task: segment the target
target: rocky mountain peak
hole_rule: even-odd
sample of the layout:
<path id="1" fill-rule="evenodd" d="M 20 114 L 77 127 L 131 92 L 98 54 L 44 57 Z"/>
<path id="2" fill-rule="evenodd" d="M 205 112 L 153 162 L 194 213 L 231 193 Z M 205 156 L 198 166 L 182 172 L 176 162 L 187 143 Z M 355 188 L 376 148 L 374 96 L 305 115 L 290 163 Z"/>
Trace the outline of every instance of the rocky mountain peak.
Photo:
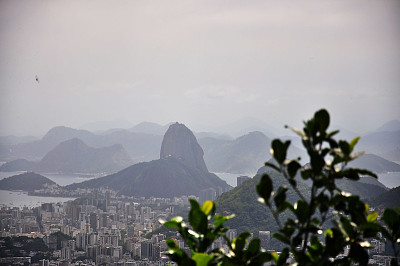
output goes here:
<path id="1" fill-rule="evenodd" d="M 161 148 L 160 155 L 160 159 L 166 158 L 171 156 L 176 158 L 180 158 L 185 161 L 189 165 L 206 172 L 209 172 L 203 158 L 204 154 L 203 150 L 198 143 L 196 138 L 190 129 L 189 129 L 183 124 L 176 123 L 171 125 L 170 125 L 167 131 L 164 136 Z"/>

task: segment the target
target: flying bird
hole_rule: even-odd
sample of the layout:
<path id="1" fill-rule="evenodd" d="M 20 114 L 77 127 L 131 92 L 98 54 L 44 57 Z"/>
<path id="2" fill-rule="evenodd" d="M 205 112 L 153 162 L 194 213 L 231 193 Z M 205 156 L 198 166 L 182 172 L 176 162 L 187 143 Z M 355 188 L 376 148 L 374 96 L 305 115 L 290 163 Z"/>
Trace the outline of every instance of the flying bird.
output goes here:
<path id="1" fill-rule="evenodd" d="M 37 75 L 36 75 L 35 79 L 39 84 L 39 79 Z"/>

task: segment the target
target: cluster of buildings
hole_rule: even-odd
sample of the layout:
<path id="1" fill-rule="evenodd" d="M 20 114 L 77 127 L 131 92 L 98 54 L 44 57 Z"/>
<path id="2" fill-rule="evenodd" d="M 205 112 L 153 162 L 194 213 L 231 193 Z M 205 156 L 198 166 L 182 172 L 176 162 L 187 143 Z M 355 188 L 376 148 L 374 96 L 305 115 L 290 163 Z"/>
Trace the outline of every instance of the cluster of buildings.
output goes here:
<path id="1" fill-rule="evenodd" d="M 182 212 L 190 209 L 188 198 L 199 199 L 194 196 L 169 198 L 135 198 L 118 197 L 114 191 L 106 189 L 87 189 L 79 192 L 87 196 L 63 203 L 45 203 L 35 208 L 13 208 L 3 207 L 0 211 L 0 229 L 1 234 L 0 247 L 4 249 L 3 243 L 5 238 L 23 236 L 42 239 L 48 250 L 45 256 L 37 261 L 37 252 L 24 252 L 21 257 L 4 256 L 7 252 L 0 256 L 0 264 L 8 264 L 18 262 L 22 264 L 55 265 L 174 265 L 166 255 L 168 248 L 166 244 L 166 238 L 174 238 L 180 247 L 190 255 L 190 251 L 178 234 L 161 228 L 160 219 L 166 220 L 169 216 L 178 215 Z M 385 242 L 374 239 L 371 243 L 375 249 L 370 249 L 371 261 L 376 265 L 387 265 L 391 258 L 385 255 Z M 271 231 L 259 231 L 257 236 L 261 241 L 261 247 L 266 250 L 271 250 Z M 214 200 L 220 192 L 212 189 L 202 191 L 200 198 L 200 202 L 207 200 Z M 218 238 L 212 245 L 211 249 L 217 248 L 229 251 L 223 238 Z M 231 240 L 238 236 L 237 229 L 229 229 L 225 235 Z M 242 183 L 249 179 L 248 177 L 240 177 L 237 184 Z M 342 255 L 346 255 L 347 249 Z M 59 190 L 55 187 L 50 189 Z"/>
<path id="2" fill-rule="evenodd" d="M 36 263 L 40 265 L 98 265 L 102 264 L 113 265 L 174 265 L 165 254 L 168 250 L 166 243 L 166 238 L 174 238 L 180 247 L 190 254 L 190 250 L 177 233 L 161 230 L 160 218 L 164 220 L 180 211 L 189 210 L 189 198 L 200 199 L 193 196 L 187 196 L 172 198 L 139 198 L 129 199 L 117 197 L 115 192 L 107 189 L 91 189 L 83 192 L 90 196 L 63 203 L 44 203 L 40 207 L 30 208 L 25 207 L 21 209 L 4 207 L 0 211 L 0 226 L 2 239 L 9 237 L 27 236 L 31 238 L 42 238 L 49 251 L 50 255 L 38 261 L 34 261 L 34 252 L 27 253 L 20 257 L 0 257 L 1 263 L 18 260 L 22 263 Z M 259 236 L 262 240 L 262 247 L 268 249 L 271 235 L 269 231 L 260 231 Z M 219 248 L 228 250 L 224 239 L 220 238 L 213 243 L 212 249 Z M 239 235 L 236 229 L 229 229 L 226 236 L 231 240 Z M 209 192 L 203 200 L 216 196 L 213 191 Z"/>
<path id="3" fill-rule="evenodd" d="M 90 197 L 83 198 L 63 203 L 46 203 L 38 207 L 30 209 L 26 207 L 22 209 L 5 207 L 0 210 L 0 226 L 2 239 L 8 237 L 27 236 L 33 238 L 41 237 L 51 253 L 49 257 L 39 262 L 43 265 L 88 265 L 92 264 L 127 265 L 161 265 L 172 264 L 164 253 L 168 250 L 166 243 L 167 234 L 154 232 L 161 227 L 160 218 L 165 220 L 179 210 L 189 209 L 189 202 L 186 196 L 172 199 L 164 198 L 137 198 L 133 201 L 122 198 L 117 198 L 114 191 L 103 189 L 92 189 Z M 24 254 L 22 260 L 26 260 L 35 254 Z M 0 261 L 5 263 L 12 258 L 2 257 Z M 183 242 L 176 236 L 172 234 L 183 247 Z M 28 263 L 34 263 L 30 259 Z"/>

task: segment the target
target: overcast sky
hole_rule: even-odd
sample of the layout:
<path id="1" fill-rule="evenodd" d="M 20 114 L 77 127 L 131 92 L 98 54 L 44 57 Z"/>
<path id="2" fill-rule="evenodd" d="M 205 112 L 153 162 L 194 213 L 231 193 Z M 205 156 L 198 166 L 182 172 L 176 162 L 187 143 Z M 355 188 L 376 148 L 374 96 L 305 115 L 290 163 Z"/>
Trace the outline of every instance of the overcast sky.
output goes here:
<path id="1" fill-rule="evenodd" d="M 89 122 L 122 119 L 134 124 L 144 121 L 166 124 L 171 121 L 178 121 L 198 130 L 210 125 L 226 124 L 244 117 L 257 117 L 277 128 L 287 124 L 299 126 L 302 120 L 309 118 L 315 110 L 324 107 L 330 111 L 334 123 L 360 133 L 376 128 L 391 119 L 400 119 L 400 1 L 159 1 L 11 1 L 0 0 L 0 135 L 40 135 L 57 125 L 77 127 Z M 39 77 L 39 84 L 35 80 L 35 74 Z"/>

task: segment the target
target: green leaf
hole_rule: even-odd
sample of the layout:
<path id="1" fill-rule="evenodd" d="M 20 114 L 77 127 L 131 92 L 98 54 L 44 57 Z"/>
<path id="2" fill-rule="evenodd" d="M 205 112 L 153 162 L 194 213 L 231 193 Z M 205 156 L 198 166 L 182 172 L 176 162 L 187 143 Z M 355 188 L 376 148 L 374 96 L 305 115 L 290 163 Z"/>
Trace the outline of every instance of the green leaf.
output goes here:
<path id="1" fill-rule="evenodd" d="M 344 155 L 345 155 L 349 156 L 351 151 L 350 152 L 350 147 L 349 143 L 343 140 L 340 140 L 339 142 L 339 146 Z"/>
<path id="2" fill-rule="evenodd" d="M 350 149 L 350 153 L 353 151 L 355 146 L 358 142 L 360 138 L 361 137 L 356 137 L 350 142 L 349 147 Z"/>
<path id="3" fill-rule="evenodd" d="M 314 174 L 319 175 L 321 172 L 325 164 L 325 162 L 324 158 L 320 156 L 317 152 L 312 152 L 310 155 L 311 163 L 311 167 L 314 173 Z"/>
<path id="4" fill-rule="evenodd" d="M 296 176 L 297 172 L 301 167 L 301 165 L 295 160 L 291 160 L 287 166 L 288 173 L 291 178 L 294 178 Z"/>
<path id="5" fill-rule="evenodd" d="M 338 130 L 334 130 L 336 131 L 329 132 L 326 137 L 329 138 L 330 138 L 339 133 L 341 131 Z"/>
<path id="6" fill-rule="evenodd" d="M 175 229 L 179 229 L 181 226 L 181 224 L 176 222 L 177 221 L 169 221 L 165 222 L 162 224 L 168 228 Z"/>
<path id="7" fill-rule="evenodd" d="M 201 234 L 206 234 L 207 232 L 208 225 L 208 221 L 207 217 L 200 208 L 200 207 L 199 203 L 195 200 L 194 199 L 190 199 L 191 209 L 189 212 L 189 217 L 188 217 L 190 225 L 192 226 L 193 230 Z"/>
<path id="8" fill-rule="evenodd" d="M 193 254 L 192 259 L 196 262 L 196 266 L 207 266 L 209 262 L 214 258 L 212 257 L 214 256 L 203 253 L 194 253 L 194 256 Z"/>
<path id="9" fill-rule="evenodd" d="M 174 217 L 169 221 L 160 221 L 162 224 L 168 228 L 173 228 L 177 229 L 181 228 L 183 220 L 183 218 L 179 216 L 175 217 Z"/>
<path id="10" fill-rule="evenodd" d="M 289 238 L 284 235 L 280 233 L 276 232 L 277 233 L 273 233 L 273 237 L 288 245 L 290 245 L 290 241 Z"/>
<path id="11" fill-rule="evenodd" d="M 255 254 L 259 252 L 260 251 L 261 241 L 260 239 L 256 238 L 254 239 L 252 239 L 252 240 L 248 246 L 247 251 L 253 254 Z"/>
<path id="12" fill-rule="evenodd" d="M 189 202 L 191 206 L 192 211 L 193 210 L 200 209 L 200 206 L 197 200 L 191 198 L 190 197 Z"/>
<path id="13" fill-rule="evenodd" d="M 275 160 L 280 164 L 281 164 L 285 161 L 288 147 L 289 147 L 290 143 L 290 141 L 289 140 L 284 142 L 284 143 L 279 139 L 274 139 L 271 144 L 272 154 Z"/>
<path id="14" fill-rule="evenodd" d="M 340 219 L 339 224 L 339 226 L 343 233 L 344 234 L 350 238 L 350 239 L 354 239 L 356 235 L 356 233 L 353 228 L 350 221 L 346 217 L 342 216 Z"/>
<path id="15" fill-rule="evenodd" d="M 308 204 L 304 201 L 302 200 L 300 200 L 296 202 L 294 208 L 296 216 L 301 223 L 303 223 L 307 220 L 309 213 L 309 208 Z"/>
<path id="16" fill-rule="evenodd" d="M 212 210 L 215 209 L 215 206 L 213 202 L 209 200 L 208 200 L 204 202 L 201 207 L 202 212 L 206 215 L 209 215 Z"/>
<path id="17" fill-rule="evenodd" d="M 358 261 L 360 265 L 367 265 L 368 263 L 368 254 L 366 250 L 357 243 L 352 243 L 350 246 L 349 257 L 356 261 Z"/>
<path id="18" fill-rule="evenodd" d="M 376 174 L 366 169 L 356 169 L 359 174 L 363 175 L 367 175 L 373 177 L 377 179 L 378 177 Z"/>
<path id="19" fill-rule="evenodd" d="M 169 248 L 173 248 L 171 249 L 175 248 L 179 248 L 179 247 L 175 240 L 171 239 L 168 239 L 167 238 L 166 243 L 168 247 Z"/>
<path id="20" fill-rule="evenodd" d="M 284 248 L 286 249 L 283 249 L 281 253 L 277 262 L 277 264 L 278 266 L 281 265 L 285 265 L 287 260 L 289 256 L 289 252 L 288 248 Z"/>
<path id="21" fill-rule="evenodd" d="M 243 250 L 247 241 L 248 237 L 250 237 L 251 234 L 248 232 L 242 232 L 238 237 L 233 239 L 232 244 L 233 249 L 236 254 L 239 255 Z"/>
<path id="22" fill-rule="evenodd" d="M 281 171 L 277 166 L 271 163 L 267 162 L 266 161 L 264 165 L 268 167 L 272 168 L 278 172 L 280 173 Z"/>
<path id="23" fill-rule="evenodd" d="M 269 175 L 264 173 L 261 178 L 259 183 L 256 187 L 257 192 L 265 201 L 266 204 L 269 200 L 271 196 L 271 194 L 273 190 L 273 184 L 271 179 Z"/>
<path id="24" fill-rule="evenodd" d="M 214 223 L 215 227 L 219 227 L 223 225 L 226 221 L 236 216 L 233 213 L 232 215 L 226 216 L 220 215 L 216 215 L 214 218 Z"/>
<path id="25" fill-rule="evenodd" d="M 367 222 L 372 222 L 376 220 L 379 214 L 377 213 L 379 212 L 374 211 L 376 212 L 372 212 L 368 214 L 367 218 Z"/>
<path id="26" fill-rule="evenodd" d="M 286 191 L 289 189 L 285 186 L 280 186 L 277 191 L 274 197 L 274 201 L 278 209 L 283 210 L 283 208 L 282 208 L 286 199 Z"/>
<path id="27" fill-rule="evenodd" d="M 325 132 L 327 129 L 330 123 L 330 118 L 329 114 L 325 109 L 321 109 L 314 114 L 314 118 L 315 122 L 319 125 L 319 128 L 320 132 Z"/>
<path id="28" fill-rule="evenodd" d="M 400 224 L 400 218 L 398 213 L 392 209 L 388 208 L 384 211 L 383 215 L 383 219 L 385 223 L 391 231 L 396 232 L 400 231 L 399 230 Z"/>

